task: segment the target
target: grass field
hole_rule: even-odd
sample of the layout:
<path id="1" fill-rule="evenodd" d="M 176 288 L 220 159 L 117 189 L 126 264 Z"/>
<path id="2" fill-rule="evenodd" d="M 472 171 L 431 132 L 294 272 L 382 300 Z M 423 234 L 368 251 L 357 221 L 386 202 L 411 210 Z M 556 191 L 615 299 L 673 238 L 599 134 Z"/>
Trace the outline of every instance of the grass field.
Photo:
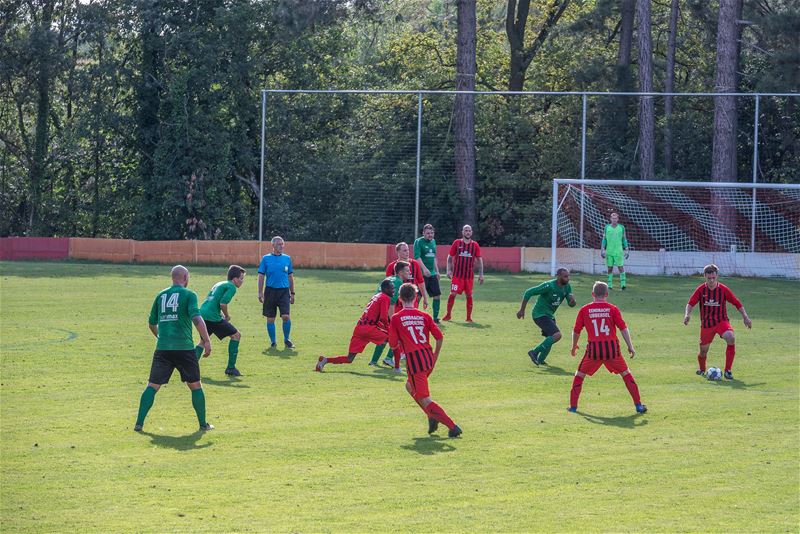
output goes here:
<path id="1" fill-rule="evenodd" d="M 214 354 L 201 362 L 209 419 L 218 429 L 200 435 L 188 393 L 176 375 L 158 394 L 142 435 L 132 431 L 140 394 L 146 383 L 154 341 L 145 324 L 152 299 L 168 282 L 168 267 L 0 262 L 1 382 L 2 531 L 6 532 L 325 531 L 734 531 L 797 532 L 800 521 L 800 285 L 792 281 L 723 279 L 744 302 L 754 327 L 747 332 L 735 310 L 730 309 L 737 336 L 736 380 L 711 383 L 696 376 L 697 309 L 688 328 L 681 325 L 683 306 L 699 278 L 630 278 L 630 291 L 612 294 L 631 328 L 638 355 L 630 364 L 650 413 L 636 416 L 622 380 L 602 370 L 585 382 L 578 415 L 565 412 L 575 365 L 566 339 L 554 346 L 547 368 L 534 368 L 525 353 L 540 337 L 530 318 L 515 319 L 521 292 L 545 275 L 490 275 L 476 291 L 475 325 L 463 324 L 464 300 L 457 301 L 454 322 L 445 326 L 445 346 L 431 381 L 432 395 L 464 429 L 463 438 L 427 437 L 426 418 L 403 389 L 404 378 L 367 366 L 368 353 L 349 366 L 328 366 L 324 375 L 311 372 L 318 355 L 345 353 L 353 325 L 381 276 L 375 272 L 298 270 L 293 326 L 297 351 L 267 351 L 253 268 L 231 306 L 232 319 L 243 333 L 238 367 L 245 375 L 237 381 L 224 377 L 227 342 L 214 341 Z M 222 268 L 191 268 L 190 287 L 202 297 L 225 272 Z M 574 275 L 573 284 L 580 304 L 587 301 L 594 276 Z M 568 332 L 577 310 L 563 306 L 556 318 Z M 709 365 L 723 366 L 724 342 L 713 343 Z"/>

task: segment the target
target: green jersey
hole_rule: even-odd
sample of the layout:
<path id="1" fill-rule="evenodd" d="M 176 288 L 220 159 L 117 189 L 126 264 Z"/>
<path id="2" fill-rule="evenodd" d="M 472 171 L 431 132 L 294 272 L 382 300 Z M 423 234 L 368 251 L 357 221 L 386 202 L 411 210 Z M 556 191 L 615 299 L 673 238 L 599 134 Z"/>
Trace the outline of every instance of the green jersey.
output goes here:
<path id="1" fill-rule="evenodd" d="M 625 229 L 623 225 L 619 224 L 615 227 L 608 223 L 605 228 L 602 243 L 602 247 L 606 249 L 606 253 L 611 256 L 622 256 L 623 250 L 628 248 L 628 244 L 625 233 Z"/>
<path id="2" fill-rule="evenodd" d="M 404 282 L 400 277 L 396 276 L 386 277 L 393 281 L 394 289 L 394 293 L 390 302 L 393 306 L 399 298 L 399 291 Z M 379 283 L 378 289 L 377 287 L 376 293 L 379 293 L 381 291 Z"/>
<path id="3" fill-rule="evenodd" d="M 158 333 L 157 350 L 193 350 L 195 345 L 192 334 L 192 319 L 200 314 L 196 293 L 182 286 L 174 285 L 161 291 L 156 297 L 151 308 L 149 319 L 149 325 L 158 325 Z"/>
<path id="4" fill-rule="evenodd" d="M 200 309 L 201 314 L 204 320 L 214 322 L 218 322 L 223 319 L 220 308 L 220 304 L 228 304 L 232 299 L 235 294 L 237 289 L 234 283 L 230 281 L 220 281 L 212 287 Z"/>
<path id="5" fill-rule="evenodd" d="M 524 298 L 527 302 L 534 294 L 539 296 L 532 310 L 532 317 L 535 319 L 541 317 L 549 317 L 554 319 L 554 314 L 560 304 L 572 294 L 571 284 L 562 286 L 558 284 L 556 278 L 528 289 L 524 294 Z"/>
<path id="6" fill-rule="evenodd" d="M 436 247 L 437 247 L 435 239 L 428 240 L 423 237 L 418 237 L 414 243 L 414 259 L 420 259 L 430 272 L 433 275 L 438 274 L 435 263 L 436 255 Z"/>

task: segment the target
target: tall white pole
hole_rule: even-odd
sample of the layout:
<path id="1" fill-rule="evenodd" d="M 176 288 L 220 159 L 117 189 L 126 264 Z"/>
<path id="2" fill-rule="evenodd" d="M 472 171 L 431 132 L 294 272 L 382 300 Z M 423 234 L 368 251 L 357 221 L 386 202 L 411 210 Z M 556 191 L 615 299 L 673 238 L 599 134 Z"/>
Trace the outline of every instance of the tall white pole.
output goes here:
<path id="1" fill-rule="evenodd" d="M 582 94 L 582 117 L 581 140 L 581 180 L 585 180 L 586 154 L 586 134 L 587 112 L 587 94 Z M 579 227 L 580 231 L 579 241 L 579 245 L 581 249 L 584 247 L 584 213 L 585 201 L 584 186 L 582 183 L 581 188 L 580 217 L 580 223 Z"/>
<path id="2" fill-rule="evenodd" d="M 758 145 L 759 123 L 759 109 L 760 99 L 758 94 L 756 94 L 755 99 L 754 129 L 753 140 L 752 183 L 757 184 L 758 156 Z M 751 243 L 750 252 L 755 252 L 756 209 L 756 191 L 755 187 L 752 191 L 751 229 Z"/>
<path id="3" fill-rule="evenodd" d="M 265 125 L 266 91 L 262 90 L 262 103 L 261 126 L 261 148 L 260 171 L 259 213 L 259 242 L 263 241 L 263 225 L 264 189 L 265 159 Z"/>
<path id="4" fill-rule="evenodd" d="M 557 220 L 558 198 L 558 182 L 553 180 L 552 216 L 551 219 L 551 276 L 554 276 L 556 272 L 556 265 L 557 257 L 556 259 L 557 247 Z"/>
<path id="5" fill-rule="evenodd" d="M 420 184 L 421 162 L 421 141 L 422 119 L 423 104 L 422 93 L 418 92 L 418 110 L 417 133 L 416 169 L 415 211 L 414 240 L 418 236 L 419 226 Z"/>

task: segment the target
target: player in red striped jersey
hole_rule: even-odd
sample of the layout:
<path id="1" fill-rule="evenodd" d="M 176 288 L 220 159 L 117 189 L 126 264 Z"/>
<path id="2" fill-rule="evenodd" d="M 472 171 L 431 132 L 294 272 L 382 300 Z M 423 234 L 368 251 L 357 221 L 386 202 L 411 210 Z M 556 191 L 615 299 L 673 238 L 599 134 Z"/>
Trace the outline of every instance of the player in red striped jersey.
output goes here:
<path id="1" fill-rule="evenodd" d="M 404 242 L 400 242 L 396 246 L 397 259 L 387 265 L 386 272 L 386 277 L 394 276 L 394 268 L 398 260 L 409 264 L 410 277 L 407 281 L 413 283 L 417 288 L 423 304 L 423 309 L 427 309 L 428 303 L 424 276 L 430 276 L 430 272 L 419 259 L 410 258 L 410 250 L 408 244 Z M 398 299 L 395 306 L 395 312 L 402 310 L 402 302 Z M 415 301 L 415 305 L 418 306 L 420 298 Z"/>
<path id="2" fill-rule="evenodd" d="M 320 356 L 315 368 L 316 372 L 322 372 L 325 364 L 351 364 L 357 354 L 363 351 L 368 343 L 373 343 L 380 346 L 388 342 L 388 333 L 389 311 L 391 299 L 394 294 L 394 282 L 388 278 L 382 281 L 379 292 L 374 295 L 365 308 L 353 332 L 348 351 L 348 355 L 329 358 Z"/>
<path id="3" fill-rule="evenodd" d="M 462 229 L 462 238 L 453 242 L 450 249 L 447 260 L 447 275 L 451 280 L 451 292 L 448 298 L 447 311 L 443 321 L 451 321 L 451 313 L 457 294 L 466 293 L 466 322 L 472 322 L 472 316 L 473 300 L 472 296 L 475 262 L 479 268 L 479 284 L 483 284 L 484 280 L 483 269 L 483 261 L 478 243 L 472 239 L 473 231 L 470 225 L 465 225 Z"/>
<path id="4" fill-rule="evenodd" d="M 440 422 L 449 428 L 448 437 L 457 437 L 463 432 L 438 404 L 431 399 L 428 382 L 428 378 L 432 373 L 443 343 L 443 334 L 430 316 L 414 307 L 416 291 L 412 284 L 403 284 L 400 289 L 400 299 L 403 303 L 403 310 L 393 315 L 390 320 L 389 331 L 389 343 L 395 352 L 396 360 L 401 353 L 405 353 L 408 376 L 406 387 L 408 392 L 428 417 L 429 426 L 428 430 L 429 434 L 436 431 Z M 431 349 L 430 340 L 432 336 L 436 341 L 435 349 Z"/>
<path id="5" fill-rule="evenodd" d="M 587 348 L 574 378 L 570 398 L 569 412 L 576 412 L 579 398 L 585 376 L 592 376 L 600 367 L 605 366 L 612 374 L 620 374 L 632 398 L 637 412 L 644 413 L 648 410 L 641 402 L 638 387 L 621 353 L 616 331 L 619 329 L 632 359 L 636 355 L 628 329 L 619 309 L 606 301 L 609 289 L 607 284 L 598 281 L 592 286 L 593 301 L 579 310 L 573 330 L 571 355 L 574 357 L 579 349 L 578 342 L 582 329 L 586 328 L 588 337 Z"/>
<path id="6" fill-rule="evenodd" d="M 699 302 L 701 326 L 698 359 L 699 368 L 696 373 L 704 376 L 706 369 L 707 354 L 711 343 L 717 334 L 727 342 L 725 368 L 724 375 L 726 379 L 733 380 L 732 367 L 735 356 L 735 335 L 727 315 L 727 303 L 729 302 L 735 306 L 742 316 L 744 324 L 749 330 L 752 326 L 752 322 L 741 303 L 729 288 L 718 282 L 718 266 L 711 264 L 704 267 L 703 271 L 705 280 L 692 294 L 685 308 L 684 325 L 689 323 L 691 311 Z"/>

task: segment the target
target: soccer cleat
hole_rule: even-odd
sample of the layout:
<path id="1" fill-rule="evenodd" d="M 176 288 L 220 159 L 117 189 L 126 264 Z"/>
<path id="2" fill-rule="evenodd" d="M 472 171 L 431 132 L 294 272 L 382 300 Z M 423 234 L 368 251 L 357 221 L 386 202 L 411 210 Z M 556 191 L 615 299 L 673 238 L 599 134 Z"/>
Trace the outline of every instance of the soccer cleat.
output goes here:
<path id="1" fill-rule="evenodd" d="M 135 424 L 134 429 L 134 431 L 138 432 L 142 432 L 143 430 L 143 425 L 139 424 Z"/>
<path id="2" fill-rule="evenodd" d="M 448 437 L 453 438 L 459 437 L 462 433 L 462 429 L 457 425 L 456 424 L 453 428 L 448 431 Z"/>
<path id="3" fill-rule="evenodd" d="M 429 417 L 428 420 L 429 425 L 428 430 L 428 434 L 432 434 L 437 431 L 439 424 L 438 420 L 434 419 L 436 418 Z"/>
<path id="4" fill-rule="evenodd" d="M 296 346 L 291 340 L 287 339 L 285 339 L 284 342 L 285 347 L 288 349 L 294 349 L 297 347 Z"/>
<path id="5" fill-rule="evenodd" d="M 236 368 L 235 367 L 231 368 L 226 368 L 225 372 L 226 375 L 236 377 L 241 376 L 241 372 Z"/>
<path id="6" fill-rule="evenodd" d="M 449 314 L 445 316 L 440 320 L 445 321 L 449 321 L 451 320 L 451 316 Z"/>
<path id="7" fill-rule="evenodd" d="M 382 360 L 382 362 L 383 364 L 389 367 L 395 368 L 394 367 L 394 359 L 389 357 L 387 357 Z"/>
<path id="8" fill-rule="evenodd" d="M 376 367 L 378 366 L 378 362 L 376 360 L 375 362 L 371 361 L 367 364 L 370 366 L 376 366 Z"/>
<path id="9" fill-rule="evenodd" d="M 466 318 L 465 322 L 469 323 L 473 323 L 474 322 L 472 318 L 471 317 L 467 317 L 469 318 Z"/>
<path id="10" fill-rule="evenodd" d="M 626 286 L 622 286 L 621 289 L 623 291 L 627 290 L 626 289 Z"/>
<path id="11" fill-rule="evenodd" d="M 577 411 L 577 407 L 570 407 L 566 410 L 571 413 L 576 413 Z"/>
<path id="12" fill-rule="evenodd" d="M 643 414 L 647 412 L 647 408 L 646 406 L 642 404 L 637 404 L 639 405 L 635 405 L 636 412 L 639 413 Z"/>
<path id="13" fill-rule="evenodd" d="M 548 366 L 549 364 L 545 363 L 547 362 L 543 360 L 539 360 L 539 365 L 544 366 Z"/>
<path id="14" fill-rule="evenodd" d="M 733 380 L 733 378 L 732 371 L 728 370 L 724 371 L 724 378 L 728 380 Z"/>
<path id="15" fill-rule="evenodd" d="M 315 371 L 318 372 L 323 372 L 324 365 L 327 363 L 324 356 L 320 356 L 318 360 L 318 362 L 315 367 Z"/>
<path id="16" fill-rule="evenodd" d="M 528 352 L 528 354 L 531 360 L 537 367 L 539 366 L 538 355 L 539 353 L 533 349 Z"/>
<path id="17" fill-rule="evenodd" d="M 441 323 L 440 322 L 440 320 L 441 319 L 438 318 L 434 319 L 434 322 L 437 324 Z"/>
<path id="18" fill-rule="evenodd" d="M 213 425 L 209 423 L 204 424 L 206 425 L 200 425 L 199 430 L 202 432 L 209 431 L 215 429 L 214 425 Z"/>
<path id="19" fill-rule="evenodd" d="M 393 368 L 393 372 L 399 374 L 403 374 L 403 369 L 398 367 L 399 368 Z"/>
<path id="20" fill-rule="evenodd" d="M 700 376 L 705 376 L 706 372 L 705 370 L 698 369 L 696 372 L 697 375 Z"/>
<path id="21" fill-rule="evenodd" d="M 277 348 L 277 343 L 273 342 L 270 345 L 270 349 L 274 349 Z"/>

